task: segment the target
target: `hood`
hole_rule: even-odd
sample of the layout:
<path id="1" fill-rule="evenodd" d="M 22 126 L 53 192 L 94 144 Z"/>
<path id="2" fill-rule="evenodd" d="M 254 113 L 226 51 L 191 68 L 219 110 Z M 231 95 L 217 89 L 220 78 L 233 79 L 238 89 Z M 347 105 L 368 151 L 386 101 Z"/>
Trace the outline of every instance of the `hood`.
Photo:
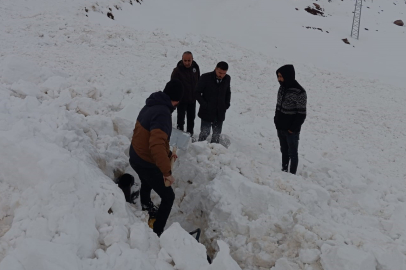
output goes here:
<path id="1" fill-rule="evenodd" d="M 164 105 L 168 107 L 171 111 L 172 112 L 174 111 L 175 107 L 173 107 L 170 99 L 169 96 L 161 91 L 157 91 L 159 92 L 152 93 L 147 99 L 146 102 L 146 106 L 151 107 L 159 105 Z"/>
<path id="2" fill-rule="evenodd" d="M 182 60 L 180 60 L 177 65 L 178 68 L 186 69 L 186 68 L 183 64 Z M 192 63 L 191 68 L 199 68 L 198 64 L 193 60 Z"/>
<path id="3" fill-rule="evenodd" d="M 295 79 L 295 71 L 294 66 L 289 64 L 290 65 L 285 65 L 281 67 L 276 71 L 276 76 L 278 73 L 282 73 L 281 74 L 284 79 L 284 81 L 281 85 L 285 87 L 286 88 L 297 88 L 301 90 L 304 90 L 300 85 Z"/>
<path id="4" fill-rule="evenodd" d="M 285 65 L 281 67 L 276 71 L 276 74 L 281 73 L 281 74 L 284 79 L 284 84 L 292 84 L 295 80 L 295 70 L 293 65 Z"/>

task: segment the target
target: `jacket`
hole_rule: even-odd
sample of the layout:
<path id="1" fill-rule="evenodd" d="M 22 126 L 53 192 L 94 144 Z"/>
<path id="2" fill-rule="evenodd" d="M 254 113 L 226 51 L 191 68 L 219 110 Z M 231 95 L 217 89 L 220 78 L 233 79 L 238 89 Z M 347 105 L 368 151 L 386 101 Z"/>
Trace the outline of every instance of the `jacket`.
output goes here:
<path id="1" fill-rule="evenodd" d="M 277 130 L 289 130 L 293 132 L 300 132 L 302 124 L 303 124 L 306 118 L 307 94 L 303 87 L 295 80 L 295 71 L 293 65 L 286 65 L 278 69 L 276 73 L 281 73 L 282 77 L 284 78 L 284 82 L 282 82 L 278 92 L 277 102 L 275 111 L 274 122 Z"/>
<path id="2" fill-rule="evenodd" d="M 221 122 L 225 120 L 226 111 L 230 108 L 231 95 L 231 91 L 230 86 L 231 78 L 227 73 L 220 83 L 217 82 L 216 73 L 213 71 L 202 75 L 196 87 L 196 98 L 200 105 L 198 115 L 201 119 L 205 121 L 212 122 L 216 121 Z"/>
<path id="3" fill-rule="evenodd" d="M 169 141 L 170 139 L 172 128 L 172 119 L 171 115 L 175 108 L 173 107 L 169 96 L 160 91 L 150 95 L 150 97 L 146 99 L 146 104 L 139 113 L 135 126 L 131 143 L 130 156 L 130 163 L 149 168 L 158 167 L 165 177 L 171 175 L 171 169 Z"/>
<path id="4" fill-rule="evenodd" d="M 194 90 L 198 81 L 200 77 L 200 70 L 198 65 L 194 60 L 190 68 L 185 67 L 182 61 L 179 61 L 176 68 L 175 67 L 171 75 L 171 79 L 177 79 L 181 81 L 183 86 L 184 92 L 182 99 L 181 98 L 181 103 L 191 104 L 196 102 L 196 95 Z"/>

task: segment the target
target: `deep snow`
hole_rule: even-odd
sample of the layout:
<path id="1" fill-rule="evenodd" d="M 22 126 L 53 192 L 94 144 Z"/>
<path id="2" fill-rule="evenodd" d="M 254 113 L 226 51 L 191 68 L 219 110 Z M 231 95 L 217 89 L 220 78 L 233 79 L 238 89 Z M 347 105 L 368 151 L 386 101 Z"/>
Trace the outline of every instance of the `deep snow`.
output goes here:
<path id="1" fill-rule="evenodd" d="M 402 80 L 404 29 L 391 24 L 403 11 L 402 1 L 395 1 L 396 5 L 382 1 L 366 2 L 370 9 L 364 7 L 365 21 L 375 25 L 379 32 L 362 32 L 360 41 L 350 40 L 356 48 L 341 43 L 350 28 L 352 1 L 321 1 L 330 17 L 314 17 L 302 10 L 312 1 L 231 1 L 211 2 L 175 0 L 171 2 L 144 0 L 143 5 L 104 1 L 42 1 L 30 2 L 18 0 L 1 5 L 0 51 L 0 269 L 236 269 L 235 260 L 242 269 L 327 269 L 406 269 L 405 208 L 405 145 L 406 127 L 404 119 L 406 97 Z M 146 98 L 154 91 L 161 91 L 184 50 L 191 50 L 203 73 L 211 71 L 219 60 L 229 61 L 232 80 L 232 103 L 224 125 L 224 132 L 233 141 L 229 149 L 204 142 L 192 144 L 187 152 L 180 152 L 174 171 L 176 201 L 169 220 L 167 231 L 159 240 L 146 225 L 146 217 L 139 207 L 126 204 L 123 195 L 111 179 L 125 171 L 136 175 L 128 166 L 127 152 L 136 116 Z M 278 86 L 274 71 L 285 63 L 295 63 L 298 81 L 306 88 L 308 95 L 308 117 L 301 132 L 299 174 L 295 176 L 280 172 L 280 156 L 277 137 L 272 121 Z M 204 247 L 195 241 L 182 229 L 191 230 L 198 226 L 203 229 L 202 240 L 210 255 L 217 255 L 212 265 L 207 265 Z M 331 33 L 307 29 L 301 26 L 320 26 Z M 109 5 L 113 10 L 115 22 L 105 16 Z M 201 124 L 197 119 L 195 133 Z M 313 42 L 300 42 L 306 37 Z"/>

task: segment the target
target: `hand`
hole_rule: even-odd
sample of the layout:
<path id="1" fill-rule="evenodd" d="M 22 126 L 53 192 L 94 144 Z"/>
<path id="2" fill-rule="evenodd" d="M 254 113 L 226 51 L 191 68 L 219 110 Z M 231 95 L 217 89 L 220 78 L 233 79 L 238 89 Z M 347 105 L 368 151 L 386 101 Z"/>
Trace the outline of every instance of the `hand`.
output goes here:
<path id="1" fill-rule="evenodd" d="M 165 186 L 170 186 L 175 182 L 175 178 L 171 175 L 166 177 L 164 175 L 163 179 L 164 177 Z"/>
<path id="2" fill-rule="evenodd" d="M 172 158 L 174 162 L 176 161 L 178 157 L 177 154 L 172 154 L 171 156 L 171 160 Z"/>
<path id="3" fill-rule="evenodd" d="M 293 132 L 289 130 L 288 131 L 291 135 Z"/>

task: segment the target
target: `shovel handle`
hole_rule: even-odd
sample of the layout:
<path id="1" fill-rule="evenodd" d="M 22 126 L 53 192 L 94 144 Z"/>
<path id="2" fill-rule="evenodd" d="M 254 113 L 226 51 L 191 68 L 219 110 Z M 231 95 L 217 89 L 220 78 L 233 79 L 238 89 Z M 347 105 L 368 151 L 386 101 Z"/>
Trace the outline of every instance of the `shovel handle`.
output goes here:
<path id="1" fill-rule="evenodd" d="M 175 161 L 173 157 L 171 157 L 171 169 L 172 171 L 173 167 Z M 177 150 L 177 148 L 178 147 L 174 146 L 172 151 L 172 155 L 175 155 Z M 168 181 L 166 180 L 165 180 L 165 186 L 168 187 L 172 184 Z"/>

